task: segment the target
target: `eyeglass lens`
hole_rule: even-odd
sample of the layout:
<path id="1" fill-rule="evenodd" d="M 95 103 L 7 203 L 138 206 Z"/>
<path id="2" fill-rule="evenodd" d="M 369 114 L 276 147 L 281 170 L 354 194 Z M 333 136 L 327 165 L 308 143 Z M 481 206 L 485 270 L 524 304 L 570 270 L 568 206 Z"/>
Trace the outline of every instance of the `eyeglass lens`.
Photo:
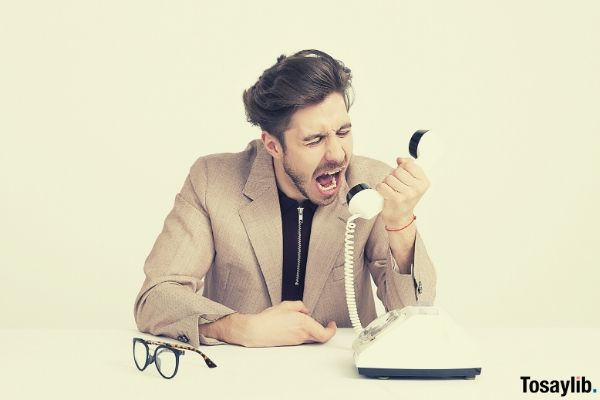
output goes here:
<path id="1" fill-rule="evenodd" d="M 148 353 L 148 348 L 143 342 L 135 340 L 134 345 L 134 360 L 139 370 L 144 370 L 147 365 Z"/>
<path id="2" fill-rule="evenodd" d="M 177 368 L 177 361 L 176 354 L 171 350 L 167 348 L 163 347 L 159 347 L 155 354 L 155 362 L 157 366 L 160 373 L 166 378 L 170 378 L 174 376 Z"/>
<path id="3" fill-rule="evenodd" d="M 143 370 L 150 364 L 154 362 L 160 374 L 166 378 L 172 378 L 177 371 L 177 357 L 174 351 L 168 347 L 159 346 L 156 350 L 153 357 L 149 355 L 149 351 L 147 345 L 140 341 L 135 341 L 133 350 L 134 360 L 138 369 Z"/>

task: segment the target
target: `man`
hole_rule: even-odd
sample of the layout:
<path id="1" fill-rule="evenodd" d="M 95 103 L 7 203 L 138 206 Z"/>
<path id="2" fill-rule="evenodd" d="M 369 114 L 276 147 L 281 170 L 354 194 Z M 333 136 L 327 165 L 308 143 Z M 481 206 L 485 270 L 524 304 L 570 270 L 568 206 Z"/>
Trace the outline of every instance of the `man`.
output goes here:
<path id="1" fill-rule="evenodd" d="M 261 140 L 252 141 L 242 153 L 202 156 L 194 163 L 157 240 L 145 263 L 146 279 L 136 299 L 134 312 L 138 329 L 152 334 L 169 336 L 194 345 L 228 343 L 252 347 L 276 346 L 328 341 L 335 333 L 336 326 L 350 326 L 344 291 L 344 242 L 345 222 L 350 214 L 345 200 L 349 187 L 366 182 L 385 198 L 384 207 L 379 216 L 370 220 L 357 219 L 354 239 L 355 289 L 359 316 L 364 325 L 376 317 L 370 275 L 377 285 L 377 294 L 387 310 L 418 304 L 432 304 L 435 296 L 436 274 L 417 230 L 413 210 L 428 187 L 428 180 L 419 166 L 410 159 L 398 158 L 396 169 L 366 157 L 354 156 L 351 124 L 348 112 L 351 105 L 351 70 L 321 50 L 303 50 L 289 57 L 281 56 L 243 96 L 248 121 L 262 128 Z"/>

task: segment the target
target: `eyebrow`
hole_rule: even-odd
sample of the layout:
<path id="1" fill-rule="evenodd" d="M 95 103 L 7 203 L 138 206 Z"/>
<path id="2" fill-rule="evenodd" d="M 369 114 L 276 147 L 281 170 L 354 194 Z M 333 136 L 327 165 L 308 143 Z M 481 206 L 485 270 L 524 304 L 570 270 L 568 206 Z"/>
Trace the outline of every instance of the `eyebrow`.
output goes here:
<path id="1" fill-rule="evenodd" d="M 322 132 L 317 132 L 319 133 L 312 134 L 305 137 L 302 140 L 306 142 L 317 138 L 327 136 L 327 134 Z M 352 124 L 349 122 L 341 126 L 336 132 L 336 134 L 345 129 L 351 128 Z"/>

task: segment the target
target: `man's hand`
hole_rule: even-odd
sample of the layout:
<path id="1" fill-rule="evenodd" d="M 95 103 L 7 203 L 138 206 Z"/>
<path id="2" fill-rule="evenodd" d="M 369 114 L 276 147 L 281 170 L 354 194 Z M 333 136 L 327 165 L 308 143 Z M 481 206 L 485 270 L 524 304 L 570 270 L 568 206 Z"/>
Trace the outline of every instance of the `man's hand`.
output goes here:
<path id="1" fill-rule="evenodd" d="M 422 169 L 410 158 L 398 158 L 396 159 L 398 167 L 393 171 L 380 183 L 376 186 L 376 190 L 384 197 L 384 205 L 381 216 L 385 225 L 393 228 L 404 226 L 410 222 L 412 218 L 415 206 L 429 187 L 429 182 Z"/>
<path id="2" fill-rule="evenodd" d="M 308 315 L 309 311 L 301 301 L 284 301 L 278 305 L 269 308 L 258 314 L 245 315 L 245 339 L 242 344 L 247 347 L 263 347 L 293 345 L 318 342 L 323 343 L 328 341 L 336 333 L 336 324 L 331 320 L 326 328 Z"/>
<path id="3" fill-rule="evenodd" d="M 234 313 L 210 324 L 200 326 L 200 333 L 229 343 L 241 345 L 247 347 L 265 347 L 294 345 L 317 342 L 322 343 L 327 342 L 336 333 L 336 324 L 331 320 L 326 328 L 308 315 L 309 311 L 301 301 L 284 301 L 277 305 L 269 308 L 257 314 L 244 314 Z"/>

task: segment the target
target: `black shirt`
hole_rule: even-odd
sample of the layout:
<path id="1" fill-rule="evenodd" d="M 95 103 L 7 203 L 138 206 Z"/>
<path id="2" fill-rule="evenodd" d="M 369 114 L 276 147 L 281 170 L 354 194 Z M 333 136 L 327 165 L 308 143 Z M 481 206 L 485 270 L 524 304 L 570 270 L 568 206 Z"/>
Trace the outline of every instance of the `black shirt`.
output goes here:
<path id="1" fill-rule="evenodd" d="M 299 202 L 288 197 L 278 188 L 279 199 L 282 221 L 283 247 L 283 267 L 282 290 L 282 301 L 289 300 L 302 300 L 303 296 L 306 267 L 311 227 L 313 218 L 317 205 L 307 200 Z M 297 239 L 300 231 L 300 241 Z M 301 223 L 298 221 L 302 219 Z"/>

